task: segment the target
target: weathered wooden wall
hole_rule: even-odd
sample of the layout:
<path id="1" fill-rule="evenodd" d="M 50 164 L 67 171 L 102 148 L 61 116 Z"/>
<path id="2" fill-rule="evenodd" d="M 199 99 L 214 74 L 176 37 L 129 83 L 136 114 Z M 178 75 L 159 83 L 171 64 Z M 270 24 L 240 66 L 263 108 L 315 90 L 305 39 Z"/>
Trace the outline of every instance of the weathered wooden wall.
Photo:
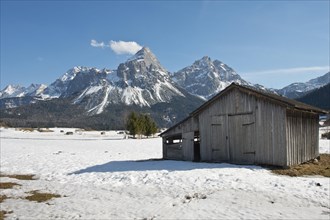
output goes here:
<path id="1" fill-rule="evenodd" d="M 255 97 L 241 92 L 235 89 L 222 96 L 221 97 L 199 113 L 200 134 L 201 150 L 201 159 L 204 161 L 218 161 L 231 162 L 234 151 L 230 146 L 230 138 L 229 130 L 231 126 L 234 129 L 242 126 L 241 121 L 233 120 L 236 115 L 254 114 L 256 103 Z M 238 141 L 237 145 L 243 144 L 241 143 L 242 137 L 232 134 L 231 139 L 237 139 Z M 255 142 L 254 134 L 251 134 L 251 140 Z M 230 126 L 231 123 L 235 123 L 235 125 Z M 235 148 L 240 152 L 242 150 Z"/>
<path id="2" fill-rule="evenodd" d="M 313 159 L 319 156 L 319 149 L 318 145 L 319 137 L 318 115 L 296 111 L 289 111 L 288 109 L 286 120 L 287 120 L 286 127 L 286 136 L 287 150 L 288 160 L 287 165 L 292 165 L 299 164 L 306 161 Z"/>
<path id="3" fill-rule="evenodd" d="M 163 158 L 168 159 L 181 160 L 185 160 L 192 161 L 194 158 L 194 131 L 198 131 L 198 118 L 190 117 L 179 125 L 175 127 L 164 135 L 163 138 Z M 167 137 L 168 138 L 177 135 L 181 135 L 182 137 L 182 143 L 178 144 L 168 144 L 165 142 Z"/>
<path id="4" fill-rule="evenodd" d="M 279 105 L 272 103 L 267 100 L 262 99 L 258 99 L 257 103 L 256 116 L 256 139 L 257 137 L 256 146 L 257 151 L 256 154 L 256 164 L 265 164 L 282 166 L 286 166 L 287 155 L 286 154 L 286 139 L 285 126 L 286 122 L 285 113 L 286 115 L 285 108 Z"/>
<path id="5" fill-rule="evenodd" d="M 220 162 L 228 162 L 240 164 L 263 164 L 283 166 L 288 166 L 305 162 L 318 156 L 318 115 L 299 111 L 288 110 L 286 105 L 279 101 L 270 99 L 260 94 L 237 88 L 233 88 L 211 102 L 194 112 L 193 115 L 164 134 L 163 139 L 180 134 L 182 137 L 182 143 L 176 145 L 163 143 L 163 156 L 168 159 L 187 160 L 194 161 L 194 132 L 199 131 L 200 139 L 200 155 L 201 161 Z"/>
<path id="6" fill-rule="evenodd" d="M 211 161 L 230 162 L 242 164 L 270 164 L 282 166 L 286 164 L 285 135 L 285 109 L 281 106 L 272 103 L 260 97 L 240 91 L 235 89 L 221 97 L 199 113 L 200 134 L 201 148 L 201 159 L 204 161 Z"/>

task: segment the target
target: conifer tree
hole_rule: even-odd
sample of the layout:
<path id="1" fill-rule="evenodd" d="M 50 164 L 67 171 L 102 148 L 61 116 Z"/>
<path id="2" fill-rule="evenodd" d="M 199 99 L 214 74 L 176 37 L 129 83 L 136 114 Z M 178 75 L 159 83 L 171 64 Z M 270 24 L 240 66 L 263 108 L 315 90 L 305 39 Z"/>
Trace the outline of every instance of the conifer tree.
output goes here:
<path id="1" fill-rule="evenodd" d="M 138 125 L 137 120 L 138 122 L 138 117 L 136 113 L 135 112 L 131 112 L 129 115 L 127 120 L 126 127 L 130 134 L 135 138 L 135 136 L 138 132 Z"/>
<path id="2" fill-rule="evenodd" d="M 127 121 L 126 126 L 127 129 L 134 138 L 138 135 L 141 137 L 143 135 L 147 137 L 148 137 L 156 133 L 158 129 L 156 124 L 155 122 L 149 115 L 145 114 L 138 114 L 134 112 L 131 112 L 128 117 Z"/>

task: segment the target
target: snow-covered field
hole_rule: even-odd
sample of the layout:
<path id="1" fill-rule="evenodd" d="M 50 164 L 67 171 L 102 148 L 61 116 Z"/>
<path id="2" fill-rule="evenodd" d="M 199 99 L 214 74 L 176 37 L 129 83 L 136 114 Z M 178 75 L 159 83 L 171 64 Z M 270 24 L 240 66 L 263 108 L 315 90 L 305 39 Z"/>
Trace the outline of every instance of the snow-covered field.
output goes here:
<path id="1" fill-rule="evenodd" d="M 1 178 L 1 182 L 16 182 L 22 185 L 13 189 L 0 190 L 2 194 L 12 197 L 0 204 L 2 210 L 14 212 L 7 215 L 8 219 L 146 219 L 286 219 L 330 219 L 330 178 L 318 177 L 296 177 L 280 176 L 273 174 L 268 170 L 257 166 L 242 166 L 226 164 L 152 160 L 162 157 L 162 139 L 156 138 L 139 140 L 123 139 L 123 134 L 118 134 L 114 131 L 102 135 L 98 132 L 79 132 L 72 135 L 65 135 L 59 130 L 67 131 L 71 130 L 55 128 L 53 133 L 26 132 L 0 128 L 1 140 L 1 172 L 8 174 L 37 174 L 38 180 L 19 180 L 6 178 Z M 23 199 L 29 191 L 38 190 L 42 192 L 50 192 L 62 195 L 62 197 L 51 200 L 47 203 L 37 203 Z M 330 153 L 330 140 L 320 140 L 320 153 Z"/>

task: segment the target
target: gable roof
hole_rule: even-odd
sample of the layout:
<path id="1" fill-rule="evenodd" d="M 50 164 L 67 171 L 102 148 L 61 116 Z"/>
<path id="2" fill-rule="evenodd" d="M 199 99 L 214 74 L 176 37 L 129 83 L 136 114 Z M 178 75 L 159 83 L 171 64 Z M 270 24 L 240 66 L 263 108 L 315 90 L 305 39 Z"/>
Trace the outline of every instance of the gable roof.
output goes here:
<path id="1" fill-rule="evenodd" d="M 263 98 L 267 100 L 276 104 L 284 106 L 290 109 L 301 111 L 306 111 L 311 113 L 320 114 L 328 114 L 329 112 L 325 110 L 312 106 L 309 105 L 289 98 L 265 91 L 261 90 L 259 90 L 253 87 L 240 85 L 236 83 L 233 83 L 209 100 L 207 101 L 195 110 L 194 111 L 190 113 L 188 117 L 177 123 L 160 134 L 158 135 L 161 136 L 189 119 L 197 115 L 206 108 L 227 93 L 235 88 L 245 93 L 246 93 Z"/>
<path id="2" fill-rule="evenodd" d="M 272 93 L 268 92 L 264 90 L 257 89 L 253 87 L 240 85 L 236 83 L 233 83 L 230 85 L 215 96 L 196 109 L 196 110 L 191 113 L 191 115 L 196 115 L 206 107 L 208 106 L 217 100 L 222 96 L 227 93 L 231 90 L 235 88 L 243 92 L 266 99 L 271 102 L 284 106 L 291 109 L 310 112 L 313 113 L 321 114 L 325 114 L 329 113 L 327 111 L 307 104 L 282 96 Z"/>

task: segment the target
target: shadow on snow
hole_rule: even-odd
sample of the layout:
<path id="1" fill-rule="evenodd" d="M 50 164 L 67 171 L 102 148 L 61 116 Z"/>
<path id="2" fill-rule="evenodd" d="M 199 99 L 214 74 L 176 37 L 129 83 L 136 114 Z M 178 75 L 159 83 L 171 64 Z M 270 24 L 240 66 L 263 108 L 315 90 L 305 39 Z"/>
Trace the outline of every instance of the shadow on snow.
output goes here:
<path id="1" fill-rule="evenodd" d="M 212 169 L 235 168 L 243 168 L 252 170 L 263 169 L 262 167 L 253 165 L 237 165 L 225 163 L 213 163 L 197 162 L 179 161 L 156 159 L 152 159 L 148 160 L 124 161 L 112 161 L 101 165 L 97 165 L 85 168 L 74 172 L 69 174 L 95 173 L 102 172 L 104 173 L 109 172 L 117 172 L 140 171 L 162 171 L 160 170 L 169 171 L 185 171 L 197 169 Z"/>

